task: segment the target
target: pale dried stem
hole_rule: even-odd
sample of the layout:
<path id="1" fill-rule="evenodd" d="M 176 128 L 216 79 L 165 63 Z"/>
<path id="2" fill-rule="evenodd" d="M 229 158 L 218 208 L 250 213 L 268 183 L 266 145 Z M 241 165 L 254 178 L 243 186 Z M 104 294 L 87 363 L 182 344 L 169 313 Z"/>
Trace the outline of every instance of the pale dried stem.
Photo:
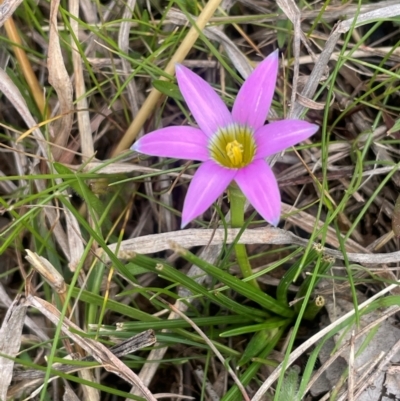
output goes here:
<path id="1" fill-rule="evenodd" d="M 221 0 L 209 0 L 197 19 L 196 26 L 192 26 L 175 53 L 170 60 L 164 71 L 166 74 L 173 75 L 175 71 L 175 64 L 182 62 L 192 47 L 199 36 L 199 32 L 203 29 L 220 4 Z M 153 88 L 140 109 L 135 118 L 118 145 L 112 155 L 116 155 L 127 149 L 133 142 L 149 116 L 153 111 L 162 95 L 159 91 Z M 162 75 L 161 80 L 167 80 Z"/>
<path id="2" fill-rule="evenodd" d="M 136 253 L 143 254 L 149 254 L 171 249 L 169 243 L 172 239 L 184 248 L 190 248 L 196 246 L 206 246 L 213 247 L 234 243 L 241 229 L 232 229 L 191 229 L 144 236 L 126 240 L 116 244 L 109 245 L 110 250 L 114 252 L 118 249 L 117 257 L 122 260 L 128 260 L 134 257 Z M 265 227 L 257 229 L 244 230 L 237 242 L 242 244 L 277 245 L 289 244 L 307 247 L 309 240 L 299 237 L 288 231 L 271 227 Z M 389 253 L 373 254 L 349 238 L 346 242 L 347 257 L 349 261 L 366 264 L 380 264 L 395 263 L 400 262 L 400 251 Z M 294 219 L 290 217 L 292 223 L 311 233 L 316 225 L 315 217 L 302 212 L 296 211 L 300 214 Z M 328 229 L 328 235 L 325 239 L 326 243 L 332 246 L 339 247 L 339 242 L 333 231 Z M 344 260 L 343 253 L 326 247 L 323 252 L 338 259 Z M 101 247 L 96 253 L 108 264 L 109 259 Z M 354 250 L 363 251 L 363 253 L 355 253 Z M 288 210 L 293 208 L 289 206 L 285 206 Z M 318 226 L 322 227 L 323 223 L 321 221 Z"/>

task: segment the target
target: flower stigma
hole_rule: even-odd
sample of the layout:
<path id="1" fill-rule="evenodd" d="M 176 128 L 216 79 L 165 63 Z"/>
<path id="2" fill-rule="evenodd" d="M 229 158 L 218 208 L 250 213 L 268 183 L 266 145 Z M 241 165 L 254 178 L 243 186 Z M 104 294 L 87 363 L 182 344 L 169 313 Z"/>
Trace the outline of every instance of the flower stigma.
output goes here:
<path id="1" fill-rule="evenodd" d="M 248 165 L 253 161 L 256 150 L 256 144 L 254 139 L 253 130 L 246 125 L 232 124 L 217 131 L 210 140 L 209 145 L 209 149 L 211 158 L 220 165 L 224 167 L 235 169 L 241 168 Z"/>

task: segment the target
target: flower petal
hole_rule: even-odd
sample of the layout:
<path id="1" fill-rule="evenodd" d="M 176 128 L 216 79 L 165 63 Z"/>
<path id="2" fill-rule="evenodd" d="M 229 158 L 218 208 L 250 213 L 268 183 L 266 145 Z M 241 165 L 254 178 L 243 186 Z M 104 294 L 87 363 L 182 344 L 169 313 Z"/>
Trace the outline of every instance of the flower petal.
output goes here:
<path id="1" fill-rule="evenodd" d="M 264 160 L 260 159 L 239 170 L 235 177 L 236 182 L 248 200 L 256 210 L 266 221 L 275 226 L 279 223 L 281 208 L 281 199 L 277 181 L 269 165 Z"/>
<path id="2" fill-rule="evenodd" d="M 208 139 L 201 130 L 192 127 L 184 126 L 175 126 L 160 129 L 145 135 L 136 142 L 131 149 L 141 153 L 154 156 L 176 158 L 188 160 L 192 160 L 205 161 L 209 159 L 209 152 L 207 146 Z"/>
<path id="3" fill-rule="evenodd" d="M 255 159 L 263 158 L 282 151 L 308 138 L 317 132 L 320 126 L 300 120 L 281 120 L 266 125 L 258 129 L 255 134 L 255 139 L 257 150 L 256 149 Z"/>
<path id="4" fill-rule="evenodd" d="M 279 63 L 278 54 L 278 49 L 260 63 L 245 81 L 239 91 L 232 110 L 233 120 L 237 123 L 247 125 L 256 130 L 264 125 L 271 104 L 275 89 Z"/>
<path id="5" fill-rule="evenodd" d="M 238 170 L 225 168 L 220 166 L 213 161 L 209 161 L 204 163 L 199 167 L 192 180 L 185 199 L 182 214 L 182 219 L 181 228 L 185 227 L 189 222 L 207 210 L 210 206 L 223 192 L 234 178 Z"/>
<path id="6" fill-rule="evenodd" d="M 199 76 L 187 68 L 177 63 L 176 68 L 176 75 L 179 88 L 192 114 L 200 128 L 209 138 L 221 127 L 227 126 L 232 123 L 232 118 L 229 110 L 211 86 Z"/>

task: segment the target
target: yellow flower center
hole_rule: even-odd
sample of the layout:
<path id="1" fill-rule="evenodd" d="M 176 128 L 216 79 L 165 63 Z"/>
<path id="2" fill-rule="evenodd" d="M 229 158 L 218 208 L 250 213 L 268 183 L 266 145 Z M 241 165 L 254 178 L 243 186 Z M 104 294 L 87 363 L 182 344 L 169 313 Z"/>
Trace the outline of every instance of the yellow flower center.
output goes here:
<path id="1" fill-rule="evenodd" d="M 223 166 L 229 168 L 241 168 L 249 164 L 253 161 L 256 150 L 256 145 L 254 139 L 253 130 L 249 127 L 236 124 L 232 124 L 232 125 L 219 129 L 210 140 L 209 145 L 210 156 L 214 161 Z"/>
<path id="2" fill-rule="evenodd" d="M 234 142 L 229 142 L 226 146 L 226 153 L 230 160 L 232 164 L 236 166 L 240 166 L 243 160 L 243 145 L 236 140 L 232 141 Z"/>

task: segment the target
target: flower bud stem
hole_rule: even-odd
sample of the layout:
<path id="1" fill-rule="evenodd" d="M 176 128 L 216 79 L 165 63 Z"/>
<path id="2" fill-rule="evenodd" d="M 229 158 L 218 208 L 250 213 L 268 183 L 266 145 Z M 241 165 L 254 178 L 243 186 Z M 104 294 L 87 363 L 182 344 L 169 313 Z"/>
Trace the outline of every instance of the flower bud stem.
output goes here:
<path id="1" fill-rule="evenodd" d="M 242 192 L 234 183 L 229 186 L 229 195 L 231 215 L 231 224 L 232 228 L 241 228 L 244 223 L 244 208 L 246 199 Z M 245 245 L 243 244 L 236 244 L 234 247 L 238 264 L 240 268 L 242 274 L 244 278 L 250 277 L 253 273 L 248 257 Z M 259 288 L 258 282 L 254 279 L 247 281 L 255 287 Z"/>

